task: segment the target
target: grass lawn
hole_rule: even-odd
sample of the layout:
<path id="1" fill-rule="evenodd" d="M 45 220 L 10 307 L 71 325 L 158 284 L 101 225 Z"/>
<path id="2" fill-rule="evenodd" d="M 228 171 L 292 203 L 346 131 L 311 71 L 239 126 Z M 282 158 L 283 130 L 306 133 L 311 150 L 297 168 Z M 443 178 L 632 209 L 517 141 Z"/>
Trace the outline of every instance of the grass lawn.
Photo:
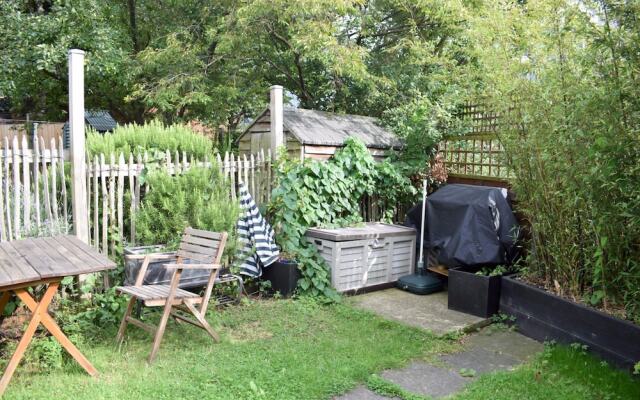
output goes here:
<path id="1" fill-rule="evenodd" d="M 215 345 L 202 330 L 170 322 L 157 360 L 151 367 L 145 363 L 152 343 L 148 334 L 130 325 L 127 339 L 120 349 L 114 345 L 115 329 L 91 333 L 99 339 L 79 346 L 101 373 L 98 379 L 89 378 L 74 362 L 67 362 L 62 368 L 32 373 L 23 367 L 19 368 L 5 395 L 7 399 L 325 399 L 350 389 L 359 383 L 366 382 L 374 389 L 408 399 L 422 398 L 403 393 L 373 375 L 386 368 L 399 367 L 411 359 L 420 358 L 428 361 L 437 354 L 457 350 L 458 343 L 422 331 L 385 320 L 347 305 L 322 306 L 305 300 L 256 301 L 209 315 L 209 319 L 222 335 L 222 342 Z M 580 350 L 557 346 L 547 349 L 534 361 L 509 372 L 500 372 L 482 376 L 453 398 L 457 400 L 496 399 L 538 399 L 542 400 L 569 399 L 640 399 L 640 381 L 607 366 Z"/>
<path id="2" fill-rule="evenodd" d="M 153 340 L 148 334 L 130 325 L 128 329 L 128 338 L 119 350 L 114 343 L 115 329 L 99 333 L 100 339 L 79 347 L 101 373 L 99 379 L 92 379 L 71 361 L 60 369 L 49 372 L 29 373 L 19 367 L 5 395 L 7 399 L 254 399 L 322 399 L 344 392 L 374 373 L 386 368 L 400 366 L 410 358 L 425 357 L 453 349 L 457 345 L 444 339 L 438 339 L 426 332 L 387 321 L 346 305 L 323 306 L 307 301 L 257 301 L 247 305 L 229 308 L 220 313 L 210 313 L 209 319 L 222 335 L 221 343 L 216 344 L 201 330 L 185 324 L 178 325 L 170 321 L 156 362 L 150 366 L 145 363 Z"/>
<path id="3" fill-rule="evenodd" d="M 462 393 L 454 397 L 455 400 L 478 400 L 482 399 L 501 400 L 513 399 L 524 400 L 532 399 L 549 400 L 592 400 L 606 399 L 633 400 L 640 399 L 640 379 L 633 378 L 627 373 L 613 369 L 605 363 L 581 350 L 562 346 L 549 347 L 534 361 L 510 372 L 498 372 L 482 376 Z"/>

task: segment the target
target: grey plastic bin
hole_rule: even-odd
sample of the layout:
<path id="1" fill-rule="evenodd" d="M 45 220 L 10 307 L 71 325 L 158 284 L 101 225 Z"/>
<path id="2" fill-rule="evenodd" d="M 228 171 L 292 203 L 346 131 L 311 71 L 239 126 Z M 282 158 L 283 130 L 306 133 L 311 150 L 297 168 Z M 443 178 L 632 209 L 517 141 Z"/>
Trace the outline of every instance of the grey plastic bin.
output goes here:
<path id="1" fill-rule="evenodd" d="M 403 226 L 379 223 L 368 223 L 361 227 L 353 227 L 333 229 L 324 229 L 312 228 L 307 230 L 306 235 L 308 240 L 315 245 L 322 256 L 331 267 L 331 278 L 332 286 L 340 292 L 355 290 L 394 282 L 400 277 L 412 273 L 415 262 L 415 245 L 416 231 L 412 228 L 408 228 Z"/>
<path id="2" fill-rule="evenodd" d="M 139 271 L 143 263 L 143 259 L 133 259 L 127 256 L 152 253 L 169 254 L 173 252 L 166 252 L 162 246 L 140 246 L 136 247 L 128 247 L 124 249 L 125 269 L 125 285 L 134 285 Z M 175 262 L 175 260 L 163 260 L 155 262 L 150 262 L 143 284 L 149 285 L 154 284 L 169 284 L 174 270 L 168 270 L 162 266 L 163 264 Z M 206 286 L 211 272 L 210 270 L 202 269 L 185 269 L 181 276 L 179 286 L 182 288 L 192 288 Z M 182 262 L 188 265 L 192 261 L 187 259 Z"/>

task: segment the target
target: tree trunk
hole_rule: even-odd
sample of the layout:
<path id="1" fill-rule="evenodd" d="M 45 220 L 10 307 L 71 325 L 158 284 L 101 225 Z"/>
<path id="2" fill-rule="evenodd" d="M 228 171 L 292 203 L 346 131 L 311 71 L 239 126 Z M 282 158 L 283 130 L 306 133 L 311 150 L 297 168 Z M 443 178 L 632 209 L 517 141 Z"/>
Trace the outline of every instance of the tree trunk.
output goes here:
<path id="1" fill-rule="evenodd" d="M 129 17 L 130 31 L 133 47 L 134 53 L 138 53 L 141 50 L 139 42 L 138 35 L 136 16 L 136 0 L 127 0 L 128 9 Z"/>

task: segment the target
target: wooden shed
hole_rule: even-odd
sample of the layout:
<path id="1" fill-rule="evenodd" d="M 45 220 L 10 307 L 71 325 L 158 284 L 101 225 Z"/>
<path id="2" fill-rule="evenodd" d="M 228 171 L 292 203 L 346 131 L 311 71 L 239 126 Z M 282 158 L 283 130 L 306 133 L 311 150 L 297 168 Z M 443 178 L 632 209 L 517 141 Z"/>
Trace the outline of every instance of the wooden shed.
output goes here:
<path id="1" fill-rule="evenodd" d="M 402 142 L 396 135 L 382 127 L 376 118 L 295 108 L 283 107 L 274 90 L 281 90 L 281 87 L 271 87 L 272 100 L 270 107 L 260 114 L 238 139 L 239 150 L 240 154 L 254 154 L 262 150 L 273 149 L 279 146 L 285 146 L 290 157 L 321 159 L 327 159 L 333 155 L 337 149 L 343 146 L 346 139 L 350 137 L 356 137 L 364 143 L 375 158 L 379 160 L 384 158 L 388 150 L 401 148 Z M 271 109 L 275 109 L 277 113 L 281 113 L 281 117 L 272 122 Z M 276 120 L 282 121 L 280 127 Z"/>

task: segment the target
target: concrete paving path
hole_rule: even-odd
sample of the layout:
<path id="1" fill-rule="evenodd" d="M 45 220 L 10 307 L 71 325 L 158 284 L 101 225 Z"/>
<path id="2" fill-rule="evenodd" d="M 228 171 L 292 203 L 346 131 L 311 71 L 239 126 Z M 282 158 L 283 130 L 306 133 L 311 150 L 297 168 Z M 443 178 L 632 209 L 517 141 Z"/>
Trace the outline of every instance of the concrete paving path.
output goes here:
<path id="1" fill-rule="evenodd" d="M 393 288 L 355 296 L 349 299 L 356 306 L 371 311 L 386 318 L 398 321 L 405 324 L 428 330 L 438 335 L 474 327 L 482 324 L 486 319 L 447 309 L 447 292 L 445 291 L 422 296 Z"/>
<path id="2" fill-rule="evenodd" d="M 458 392 L 480 375 L 498 370 L 509 370 L 528 360 L 543 349 L 543 345 L 516 332 L 505 328 L 497 329 L 493 326 L 489 326 L 464 338 L 463 348 L 459 353 L 440 355 L 438 366 L 415 360 L 405 368 L 383 371 L 380 375 L 383 379 L 396 384 L 409 392 L 435 398 L 445 397 Z M 437 295 L 416 296 L 394 289 L 354 297 L 352 301 L 358 306 L 368 309 L 385 317 L 430 330 L 435 333 L 443 334 L 480 325 L 485 320 L 446 309 L 446 291 Z M 376 394 L 362 385 L 355 389 L 334 399 L 339 400 L 384 400 L 389 398 Z M 429 315 L 435 316 L 433 321 L 428 321 Z M 433 307 L 429 310 L 425 310 L 421 307 Z M 417 314 L 417 321 L 412 320 Z"/>
<path id="3" fill-rule="evenodd" d="M 439 365 L 433 365 L 420 361 L 411 362 L 406 368 L 384 371 L 380 374 L 383 379 L 396 384 L 409 392 L 434 398 L 440 398 L 459 392 L 468 384 L 483 374 L 498 370 L 509 370 L 528 360 L 536 354 L 543 350 L 543 345 L 516 332 L 508 330 L 496 330 L 489 326 L 478 333 L 472 334 L 466 338 L 462 351 L 452 354 L 441 355 Z M 389 398 L 376 394 L 362 385 L 341 396 L 334 398 L 338 400 L 388 400 Z M 463 368 L 474 372 L 473 376 L 462 376 L 467 374 L 460 374 Z"/>

